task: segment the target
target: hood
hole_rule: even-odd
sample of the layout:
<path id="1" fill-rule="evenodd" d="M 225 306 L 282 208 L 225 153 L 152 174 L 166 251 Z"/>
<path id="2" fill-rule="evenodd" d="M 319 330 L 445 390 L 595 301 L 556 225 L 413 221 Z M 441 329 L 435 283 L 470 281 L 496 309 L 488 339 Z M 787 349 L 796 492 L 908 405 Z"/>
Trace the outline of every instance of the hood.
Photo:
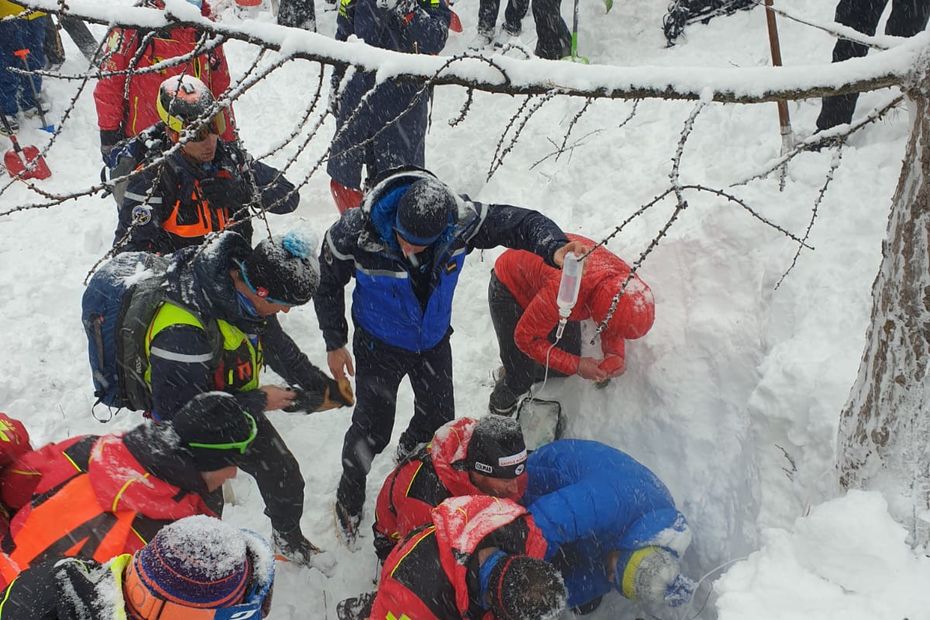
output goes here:
<path id="1" fill-rule="evenodd" d="M 468 448 L 477 420 L 471 418 L 463 417 L 447 423 L 438 429 L 429 445 L 430 458 L 434 468 L 444 487 L 449 491 L 452 496 L 473 495 L 484 495 L 482 491 L 472 484 L 468 472 L 458 465 L 466 460 Z M 516 501 L 520 501 L 526 489 L 526 484 L 521 484 L 516 495 L 505 498 Z"/>
<path id="2" fill-rule="evenodd" d="M 124 435 L 115 434 L 102 436 L 96 443 L 91 452 L 88 469 L 91 485 L 101 506 L 110 509 L 136 511 L 149 518 L 160 520 L 175 520 L 193 514 L 210 514 L 214 512 L 205 503 L 200 494 L 208 493 L 203 479 L 193 466 L 192 457 L 177 447 L 177 437 L 168 424 L 142 424 Z"/>
<path id="3" fill-rule="evenodd" d="M 456 594 L 456 605 L 463 615 L 468 612 L 470 605 L 467 578 L 470 560 L 476 550 L 489 546 L 495 546 L 510 554 L 525 554 L 535 558 L 544 558 L 547 544 L 526 509 L 513 501 L 483 496 L 463 496 L 448 499 L 432 510 L 432 519 L 435 527 L 441 565 L 446 573 L 452 577 Z"/>
<path id="4" fill-rule="evenodd" d="M 375 185 L 371 190 L 367 192 L 361 206 L 362 211 L 368 215 L 371 223 L 382 243 L 399 255 L 401 254 L 401 249 L 395 238 L 394 227 L 399 200 L 413 183 L 424 178 L 431 178 L 437 180 L 434 174 L 424 170 L 414 169 L 391 174 Z M 438 248 L 447 246 L 455 234 L 456 225 L 454 221 L 449 225 L 441 236 L 433 245 Z"/>
<path id="5" fill-rule="evenodd" d="M 244 260 L 251 254 L 252 248 L 243 236 L 231 231 L 225 231 L 215 236 L 209 237 L 204 246 L 193 246 L 184 248 L 175 253 L 167 274 L 170 298 L 195 311 L 204 318 L 222 319 L 250 333 L 257 333 L 264 325 L 266 320 L 245 315 L 239 305 L 234 284 L 228 272 L 237 266 L 235 262 Z"/>

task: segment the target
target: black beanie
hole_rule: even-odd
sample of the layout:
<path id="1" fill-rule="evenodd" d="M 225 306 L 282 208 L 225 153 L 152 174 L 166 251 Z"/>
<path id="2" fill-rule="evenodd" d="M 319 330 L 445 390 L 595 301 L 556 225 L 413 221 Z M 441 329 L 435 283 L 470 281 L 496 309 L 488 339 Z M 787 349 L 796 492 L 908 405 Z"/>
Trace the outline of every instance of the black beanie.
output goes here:
<path id="1" fill-rule="evenodd" d="M 567 599 L 564 583 L 558 570 L 550 563 L 524 555 L 511 555 L 501 559 L 493 569 L 488 582 L 488 593 L 491 610 L 497 620 L 540 620 L 557 618 L 565 608 Z"/>
<path id="2" fill-rule="evenodd" d="M 236 465 L 244 450 L 239 447 L 219 447 L 225 444 L 229 444 L 254 440 L 257 429 L 255 419 L 247 412 L 243 410 L 233 396 L 219 392 L 211 392 L 198 395 L 183 407 L 169 422 L 179 439 L 180 446 L 192 454 L 197 470 L 203 472 L 216 471 L 232 465 Z"/>
<path id="3" fill-rule="evenodd" d="M 402 238 L 413 245 L 427 246 L 435 242 L 455 219 L 457 208 L 456 200 L 447 187 L 439 181 L 431 178 L 424 178 L 412 183 L 399 200 L 395 220 L 395 229 Z"/>
<path id="4" fill-rule="evenodd" d="M 266 238 L 259 243 L 245 261 L 239 263 L 241 275 L 246 284 L 253 292 L 270 302 L 288 305 L 302 305 L 309 301 L 319 285 L 320 275 L 318 263 L 312 253 L 313 249 L 311 242 L 294 233 L 288 233 L 282 237 Z"/>
<path id="5" fill-rule="evenodd" d="M 490 414 L 480 419 L 474 427 L 466 452 L 466 468 L 491 477 L 509 479 L 515 478 L 524 472 L 527 453 L 522 430 L 518 420 L 512 417 Z"/>

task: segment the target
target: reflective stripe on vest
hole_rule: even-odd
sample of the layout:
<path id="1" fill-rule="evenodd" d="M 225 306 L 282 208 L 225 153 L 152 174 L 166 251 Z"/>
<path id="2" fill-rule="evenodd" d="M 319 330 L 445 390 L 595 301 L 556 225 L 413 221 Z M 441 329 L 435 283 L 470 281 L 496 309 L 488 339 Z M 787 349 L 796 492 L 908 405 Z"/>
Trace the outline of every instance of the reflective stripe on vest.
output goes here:
<path id="1" fill-rule="evenodd" d="M 215 320 L 223 340 L 223 349 L 219 359 L 213 358 L 211 364 L 214 370 L 214 389 L 244 391 L 256 390 L 259 386 L 259 377 L 263 364 L 263 357 L 261 340 L 254 346 L 246 333 L 226 321 Z M 145 346 L 146 358 L 151 360 L 151 343 L 162 330 L 174 325 L 190 325 L 205 331 L 205 326 L 197 316 L 188 310 L 170 302 L 165 302 L 155 315 L 146 336 Z M 151 385 L 151 363 L 150 361 L 144 377 L 147 384 Z"/>
<path id="2" fill-rule="evenodd" d="M 127 551 L 126 545 L 137 513 L 133 511 L 107 512 L 100 506 L 88 475 L 84 474 L 76 477 L 50 498 L 31 509 L 22 526 L 12 537 L 13 550 L 0 555 L 0 574 L 5 582 L 9 583 L 23 570 L 33 564 L 49 558 L 78 556 L 104 562 Z"/>

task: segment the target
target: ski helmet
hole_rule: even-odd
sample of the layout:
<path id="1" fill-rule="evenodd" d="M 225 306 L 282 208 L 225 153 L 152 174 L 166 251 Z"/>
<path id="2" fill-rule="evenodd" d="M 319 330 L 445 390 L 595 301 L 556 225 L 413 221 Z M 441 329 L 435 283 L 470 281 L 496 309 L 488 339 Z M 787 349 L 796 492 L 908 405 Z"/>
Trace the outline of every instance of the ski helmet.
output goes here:
<path id="1" fill-rule="evenodd" d="M 225 131 L 225 121 L 222 113 L 217 113 L 211 118 L 206 117 L 215 106 L 216 102 L 212 92 L 201 80 L 189 75 L 180 75 L 167 78 L 160 84 L 156 105 L 159 116 L 168 128 L 179 133 L 193 124 L 196 131 L 195 140 L 203 140 L 209 132 L 221 134 Z"/>

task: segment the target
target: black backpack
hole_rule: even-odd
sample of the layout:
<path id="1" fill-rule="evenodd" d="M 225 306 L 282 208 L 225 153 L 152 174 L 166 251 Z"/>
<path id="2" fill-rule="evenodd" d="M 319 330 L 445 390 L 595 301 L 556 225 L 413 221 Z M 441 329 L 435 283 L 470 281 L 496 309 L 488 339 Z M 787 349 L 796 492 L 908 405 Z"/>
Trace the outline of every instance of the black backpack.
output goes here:
<path id="1" fill-rule="evenodd" d="M 97 403 L 101 403 L 111 408 L 150 411 L 152 406 L 150 387 L 144 377 L 149 365 L 145 350 L 147 332 L 155 315 L 166 300 L 165 278 L 170 259 L 158 255 L 144 252 L 130 252 L 116 256 L 96 271 L 90 280 L 82 298 L 82 321 L 88 341 L 88 352 Z M 222 337 L 215 321 L 202 321 L 210 337 L 216 354 L 222 346 Z M 196 315 L 190 308 L 184 308 Z"/>

